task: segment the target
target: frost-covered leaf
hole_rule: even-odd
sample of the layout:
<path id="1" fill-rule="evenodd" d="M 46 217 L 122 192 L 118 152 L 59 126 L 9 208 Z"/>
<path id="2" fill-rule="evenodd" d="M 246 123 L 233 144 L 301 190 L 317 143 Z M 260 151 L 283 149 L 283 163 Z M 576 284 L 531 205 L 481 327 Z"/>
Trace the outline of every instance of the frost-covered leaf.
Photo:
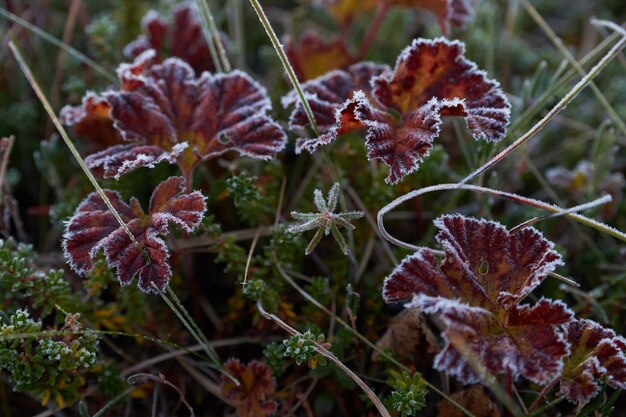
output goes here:
<path id="1" fill-rule="evenodd" d="M 570 354 L 566 359 L 560 382 L 559 396 L 566 396 L 569 401 L 579 404 L 584 404 L 597 395 L 600 390 L 599 383 L 605 381 L 610 386 L 617 389 L 626 389 L 626 340 L 622 337 L 616 335 L 614 331 L 604 328 L 591 320 L 582 319 L 571 321 L 564 326 L 566 340 L 571 344 Z"/>
<path id="2" fill-rule="evenodd" d="M 168 17 L 163 17 L 155 11 L 147 12 L 142 21 L 142 29 L 144 33 L 124 48 L 124 54 L 128 57 L 133 59 L 152 48 L 165 57 L 178 57 L 185 61 L 197 72 L 208 71 L 214 71 L 215 69 L 210 50 L 203 33 L 201 24 L 193 1 L 188 1 L 175 6 Z M 229 41 L 225 34 L 219 32 L 223 44 L 228 45 Z"/>
<path id="3" fill-rule="evenodd" d="M 180 177 L 171 177 L 157 186 L 152 195 L 148 213 L 145 213 L 136 199 L 131 199 L 129 204 L 125 203 L 117 193 L 112 191 L 104 192 L 139 245 L 133 242 L 124 228 L 120 225 L 98 193 L 91 193 L 79 206 L 74 215 L 67 223 L 63 241 L 64 252 L 72 269 L 81 276 L 92 269 L 95 256 L 103 249 L 110 268 L 115 266 L 120 285 L 129 285 L 138 274 L 138 285 L 141 290 L 148 293 L 156 293 L 155 285 L 160 290 L 165 288 L 171 275 L 169 263 L 169 253 L 166 243 L 158 236 L 169 235 L 169 227 L 173 224 L 188 232 L 193 231 L 200 223 L 206 210 L 204 198 L 200 192 L 184 193 L 184 179 Z"/>
<path id="4" fill-rule="evenodd" d="M 96 148 L 103 148 L 121 143 L 121 138 L 118 132 L 113 128 L 113 122 L 110 117 L 110 106 L 106 100 L 92 92 L 88 92 L 83 98 L 80 106 L 73 106 L 67 105 L 62 108 L 59 117 L 61 123 L 72 127 L 76 135 L 90 140 Z"/>
<path id="5" fill-rule="evenodd" d="M 324 39 L 316 31 L 306 31 L 300 39 L 294 40 L 288 37 L 285 43 L 285 47 L 286 53 L 298 77 L 301 81 L 305 81 L 315 78 L 335 69 L 341 69 L 347 66 L 353 62 L 353 58 L 343 38 L 339 37 L 329 40 Z"/>
<path id="6" fill-rule="evenodd" d="M 561 258 L 553 249 L 553 244 L 545 239 L 536 229 L 529 227 L 512 234 L 499 223 L 446 214 L 435 221 L 438 230 L 437 239 L 445 252 L 445 260 L 440 263 L 431 249 L 422 249 L 407 257 L 384 282 L 383 295 L 386 302 L 411 301 L 407 306 L 419 308 L 427 314 L 440 314 L 445 324 L 444 337 L 448 344 L 435 360 L 435 368 L 451 373 L 464 383 L 473 383 L 483 380 L 486 376 L 509 373 L 516 378 L 522 376 L 536 383 L 546 383 L 560 373 L 568 345 L 557 328 L 571 319 L 572 313 L 561 303 L 543 299 L 533 306 L 518 304 L 561 262 Z"/>
<path id="7" fill-rule="evenodd" d="M 237 359 L 230 359 L 224 363 L 224 371 L 234 377 L 240 383 L 237 386 L 234 381 L 222 375 L 222 382 L 220 388 L 221 395 L 236 408 L 239 417 L 267 417 L 274 413 L 277 409 L 277 403 L 270 399 L 274 396 L 275 384 L 270 368 L 266 364 L 256 361 L 252 361 L 245 366 Z"/>
<path id="8" fill-rule="evenodd" d="M 383 295 L 387 302 L 397 302 L 411 299 L 413 295 L 423 293 L 427 295 L 457 298 L 470 305 L 495 311 L 500 308 L 507 308 L 521 300 L 537 287 L 546 276 L 562 263 L 560 255 L 553 249 L 553 243 L 545 239 L 537 229 L 528 227 L 512 234 L 503 226 L 496 222 L 475 219 L 457 215 L 445 215 L 436 220 L 435 224 L 439 230 L 436 238 L 446 253 L 445 261 L 440 265 L 430 249 L 423 249 L 407 257 L 385 281 Z"/>
<path id="9" fill-rule="evenodd" d="M 286 136 L 282 129 L 267 114 L 271 106 L 266 90 L 241 71 L 215 75 L 205 72 L 197 78 L 192 68 L 180 59 L 171 58 L 161 63 L 155 63 L 153 51 L 146 51 L 131 64 L 123 64 L 117 69 L 123 89 L 106 91 L 103 96 L 110 107 L 110 115 L 115 127 L 126 143 L 110 148 L 86 158 L 87 165 L 105 177 L 117 177 L 140 167 L 152 167 L 161 162 L 178 163 L 183 173 L 188 174 L 204 161 L 230 151 L 236 151 L 243 155 L 264 159 L 272 158 L 285 146 Z"/>
<path id="10" fill-rule="evenodd" d="M 521 376 L 539 384 L 546 384 L 560 374 L 563 366 L 563 358 L 568 352 L 568 345 L 558 330 L 558 326 L 572 319 L 573 313 L 561 302 L 542 299 L 533 306 L 525 305 L 513 305 L 507 311 L 493 312 L 481 307 L 473 307 L 464 303 L 446 298 L 417 295 L 409 305 L 420 308 L 427 314 L 439 314 L 446 326 L 443 335 L 447 344 L 435 359 L 435 368 L 455 376 L 461 382 L 468 384 L 486 380 L 489 375 L 503 375 L 510 374 L 515 380 Z"/>
<path id="11" fill-rule="evenodd" d="M 434 40 L 417 39 L 401 53 L 393 73 L 382 67 L 377 73 L 371 72 L 369 80 L 364 79 L 356 84 L 351 73 L 344 71 L 334 71 L 305 84 L 305 90 L 320 130 L 322 134 L 318 138 L 298 140 L 296 151 L 304 149 L 312 153 L 321 145 L 330 144 L 338 135 L 367 127 L 366 144 L 369 159 L 379 159 L 389 166 L 391 172 L 386 181 L 393 184 L 418 169 L 424 158 L 428 155 L 434 140 L 439 136 L 443 116 L 463 116 L 474 138 L 492 142 L 500 140 L 506 132 L 510 114 L 510 104 L 496 81 L 489 79 L 475 64 L 464 57 L 464 45 L 460 42 L 439 38 Z M 309 124 L 302 107 L 298 105 L 292 114 L 290 127 L 300 131 Z M 297 96 L 292 92 L 283 100 L 286 105 L 295 103 Z M 352 65 L 348 71 L 363 65 L 373 68 L 371 63 Z"/>
<path id="12" fill-rule="evenodd" d="M 370 82 L 373 78 L 390 70 L 388 66 L 375 64 L 370 62 L 362 62 L 351 66 L 345 70 L 334 70 L 322 76 L 301 84 L 312 110 L 318 128 L 321 134 L 319 138 L 298 138 L 296 145 L 296 152 L 299 153 L 305 150 L 312 153 L 321 145 L 329 144 L 336 139 L 339 135 L 359 129 L 364 126 L 361 122 L 354 119 L 352 108 L 354 105 L 351 100 L 355 91 L 371 92 Z M 296 93 L 294 90 L 284 97 L 282 102 L 285 107 L 295 106 L 290 118 L 290 128 L 295 130 L 299 133 L 303 134 L 309 126 L 309 121 Z"/>

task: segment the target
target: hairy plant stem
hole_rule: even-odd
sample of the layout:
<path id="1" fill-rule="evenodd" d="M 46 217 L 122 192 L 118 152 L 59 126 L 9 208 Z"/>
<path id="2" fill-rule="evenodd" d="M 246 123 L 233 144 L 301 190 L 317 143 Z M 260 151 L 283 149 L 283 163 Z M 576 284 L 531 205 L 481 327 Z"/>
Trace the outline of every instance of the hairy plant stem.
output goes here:
<path id="1" fill-rule="evenodd" d="M 93 68 L 98 73 L 112 82 L 116 84 L 118 83 L 117 77 L 110 71 L 103 66 L 94 61 L 81 52 L 37 27 L 25 20 L 8 11 L 4 7 L 0 7 L 0 15 L 1 15 L 27 29 L 47 41 L 60 48 L 78 60 Z"/>
<path id="2" fill-rule="evenodd" d="M 145 257 L 147 255 L 138 242 L 109 199 L 106 195 L 78 152 L 71 139 L 60 122 L 53 109 L 32 73 L 29 67 L 18 48 L 13 41 L 9 41 L 8 45 L 11 51 L 28 81 L 45 109 L 60 135 L 83 171 L 97 192 L 122 228 L 129 237 L 131 241 L 141 252 Z"/>
<path id="3" fill-rule="evenodd" d="M 211 55 L 216 67 L 219 72 L 231 72 L 231 66 L 218 29 L 217 28 L 214 18 L 207 0 L 196 0 L 196 4 L 202 24 L 203 32 L 210 49 Z"/>
<path id="4" fill-rule="evenodd" d="M 476 178 L 500 162 L 515 150 L 537 134 L 581 92 L 601 71 L 605 67 L 609 64 L 626 45 L 626 35 L 621 38 L 602 58 L 589 72 L 586 76 L 581 79 L 545 116 L 523 135 L 506 148 L 469 175 L 459 182 L 464 184 Z"/>
<path id="5" fill-rule="evenodd" d="M 315 341 L 313 341 L 316 351 L 321 355 L 328 359 L 345 372 L 345 374 L 355 382 L 362 390 L 372 402 L 379 412 L 382 417 L 392 417 L 380 400 L 367 384 L 349 368 L 340 361 L 335 355 L 320 344 Z M 283 321 L 277 316 L 266 311 L 263 307 L 261 303 L 257 301 L 257 307 L 260 313 L 263 317 L 276 323 L 285 331 L 294 336 L 296 335 L 301 337 L 304 335 Z"/>

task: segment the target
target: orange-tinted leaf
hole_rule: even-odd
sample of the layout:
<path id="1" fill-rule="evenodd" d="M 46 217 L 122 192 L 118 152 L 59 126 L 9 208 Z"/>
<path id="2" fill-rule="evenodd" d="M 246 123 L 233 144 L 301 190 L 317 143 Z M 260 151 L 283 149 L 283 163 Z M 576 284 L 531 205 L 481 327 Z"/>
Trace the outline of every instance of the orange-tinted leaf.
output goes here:
<path id="1" fill-rule="evenodd" d="M 234 377 L 240 383 L 237 385 L 228 378 L 222 375 L 222 381 L 220 389 L 222 396 L 227 400 L 231 402 L 236 409 L 239 417 L 267 417 L 276 411 L 277 407 L 277 403 L 270 398 L 274 395 L 275 386 L 274 379 L 269 368 L 266 364 L 255 361 L 250 362 L 245 366 L 237 359 L 230 359 L 224 363 L 224 371 Z"/>
<path id="2" fill-rule="evenodd" d="M 502 414 L 500 409 L 489 397 L 482 385 L 474 385 L 466 389 L 451 394 L 451 398 L 453 399 L 465 409 L 470 412 L 476 417 L 500 417 Z M 466 414 L 456 405 L 447 400 L 443 400 L 437 407 L 438 412 L 437 417 L 462 417 Z"/>
<path id="3" fill-rule="evenodd" d="M 64 106 L 61 111 L 59 117 L 61 123 L 72 127 L 76 135 L 89 139 L 97 149 L 103 148 L 121 143 L 121 138 L 119 134 L 113 127 L 113 122 L 110 117 L 110 106 L 106 100 L 92 92 L 88 92 L 84 97 L 80 106 Z"/>
<path id="4" fill-rule="evenodd" d="M 130 237 L 97 193 L 91 193 L 79 206 L 74 215 L 67 223 L 63 241 L 64 252 L 72 269 L 82 275 L 92 269 L 94 257 L 103 249 L 109 266 L 116 268 L 118 279 L 122 285 L 129 285 L 138 274 L 138 285 L 141 290 L 148 293 L 156 293 L 155 284 L 159 291 L 165 288 L 171 275 L 171 270 L 168 262 L 169 252 L 165 243 L 158 235 L 169 235 L 169 228 L 173 223 L 188 232 L 193 231 L 200 223 L 206 210 L 204 198 L 200 192 L 183 193 L 184 181 L 183 177 L 172 177 L 158 185 L 152 196 L 148 213 L 145 213 L 136 199 L 131 199 L 130 204 L 123 202 L 118 194 L 112 191 L 104 191 L 139 245 L 134 244 Z"/>
<path id="5" fill-rule="evenodd" d="M 379 159 L 389 166 L 390 174 L 385 181 L 389 183 L 396 183 L 417 169 L 432 147 L 432 143 L 439 135 L 443 116 L 463 116 L 474 138 L 489 141 L 499 141 L 504 136 L 510 115 L 510 104 L 496 81 L 488 79 L 486 74 L 463 56 L 464 48 L 462 43 L 439 38 L 434 40 L 417 39 L 401 53 L 393 72 L 383 69 L 372 73 L 369 80 L 365 79 L 355 83 L 351 73 L 344 71 L 334 71 L 305 84 L 308 98 L 322 134 L 317 138 L 297 140 L 296 150 L 315 151 L 319 146 L 331 143 L 337 136 L 363 127 L 367 128 L 366 143 L 369 159 Z M 291 118 L 291 127 L 301 131 L 309 123 L 301 106 L 296 106 Z M 284 105 L 296 104 L 296 95 L 292 92 L 284 99 Z M 372 63 L 352 65 L 349 71 L 362 65 L 372 69 Z"/>
<path id="6" fill-rule="evenodd" d="M 169 19 L 161 16 L 155 11 L 151 11 L 145 15 L 142 21 L 143 34 L 127 45 L 124 49 L 124 54 L 130 58 L 135 58 L 151 48 L 166 57 L 178 57 L 185 61 L 197 72 L 208 71 L 214 71 L 215 67 L 193 1 L 188 1 L 175 6 L 172 11 Z M 225 34 L 220 32 L 221 41 L 228 46 L 229 42 Z"/>
<path id="7" fill-rule="evenodd" d="M 382 295 L 387 302 L 411 301 L 407 306 L 419 308 L 427 314 L 440 314 L 446 326 L 444 333 L 447 345 L 435 360 L 435 368 L 451 373 L 464 383 L 478 382 L 490 375 L 510 373 L 515 378 L 522 376 L 536 383 L 546 383 L 560 373 L 568 345 L 557 328 L 571 319 L 572 313 L 561 303 L 543 299 L 533 306 L 517 304 L 524 298 L 561 262 L 561 258 L 553 249 L 553 244 L 542 237 L 535 228 L 526 228 L 512 234 L 500 224 L 456 215 L 447 215 L 435 220 L 438 230 L 437 239 L 447 255 L 441 265 L 430 249 L 422 249 L 405 259 L 385 281 Z"/>
<path id="8" fill-rule="evenodd" d="M 356 104 L 351 99 L 355 91 L 361 90 L 366 92 L 371 91 L 370 82 L 373 78 L 389 70 L 388 66 L 375 64 L 370 62 L 363 62 L 351 66 L 345 70 L 335 70 L 315 79 L 302 84 L 308 103 L 312 109 L 314 117 L 321 134 L 319 138 L 298 138 L 296 145 L 296 152 L 300 153 L 304 149 L 312 153 L 321 145 L 329 144 L 336 139 L 338 135 L 350 132 L 363 127 L 362 123 L 355 119 L 353 109 Z M 299 133 L 303 134 L 309 126 L 309 121 L 296 93 L 292 91 L 282 99 L 284 107 L 295 106 L 290 118 L 290 128 L 295 130 Z"/>
<path id="9" fill-rule="evenodd" d="M 564 326 L 566 340 L 571 344 L 570 355 L 566 358 L 563 373 L 560 379 L 560 389 L 558 395 L 567 397 L 569 401 L 579 404 L 584 404 L 597 395 L 600 389 L 598 382 L 605 381 L 610 386 L 617 389 L 626 389 L 626 340 L 622 337 L 615 334 L 612 330 L 604 328 L 591 320 L 582 319 L 571 321 Z"/>
<path id="10" fill-rule="evenodd" d="M 272 158 L 285 146 L 286 136 L 282 129 L 267 114 L 271 106 L 266 90 L 241 71 L 215 75 L 205 72 L 197 79 L 191 67 L 179 59 L 171 58 L 161 63 L 155 63 L 153 51 L 146 51 L 131 64 L 123 64 L 117 69 L 123 89 L 106 91 L 103 95 L 110 107 L 110 117 L 126 144 L 110 148 L 86 158 L 87 165 L 105 177 L 117 177 L 140 167 L 152 167 L 161 162 L 177 163 L 185 174 L 204 161 L 232 150 L 244 155 L 264 159 Z"/>
<path id="11" fill-rule="evenodd" d="M 483 139 L 491 142 L 500 140 L 505 134 L 510 115 L 510 106 L 497 81 L 489 79 L 484 71 L 479 70 L 475 64 L 464 57 L 464 44 L 458 41 L 449 41 L 443 38 L 432 40 L 417 39 L 401 53 L 392 75 L 383 75 L 374 80 L 374 94 L 381 104 L 404 114 L 415 111 L 426 104 L 434 98 L 438 100 L 462 100 L 463 113 L 455 112 L 451 115 L 461 115 L 465 117 L 468 127 L 476 139 Z"/>
<path id="12" fill-rule="evenodd" d="M 296 41 L 287 38 L 285 45 L 286 53 L 296 72 L 298 77 L 301 81 L 305 81 L 315 78 L 335 69 L 341 69 L 347 67 L 354 60 L 342 38 L 338 37 L 328 41 L 319 36 L 315 31 L 308 31 L 301 38 Z"/>

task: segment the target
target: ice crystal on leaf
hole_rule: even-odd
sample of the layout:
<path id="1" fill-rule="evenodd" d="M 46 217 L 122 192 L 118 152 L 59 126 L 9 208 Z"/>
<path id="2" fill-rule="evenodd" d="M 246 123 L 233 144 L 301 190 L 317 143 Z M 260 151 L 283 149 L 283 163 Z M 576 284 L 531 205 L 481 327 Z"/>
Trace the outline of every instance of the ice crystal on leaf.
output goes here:
<path id="1" fill-rule="evenodd" d="M 312 153 L 321 145 L 331 143 L 339 135 L 362 128 L 367 128 L 366 143 L 369 159 L 380 159 L 391 169 L 386 181 L 393 184 L 418 169 L 424 158 L 429 154 L 433 141 L 439 136 L 443 116 L 461 116 L 465 118 L 468 128 L 475 138 L 493 142 L 504 138 L 510 115 L 510 104 L 496 81 L 492 80 L 472 62 L 463 57 L 464 45 L 460 42 L 441 38 L 434 40 L 417 39 L 400 54 L 393 72 L 381 69 L 368 80 L 363 80 L 359 83 L 350 80 L 351 72 L 336 71 L 304 84 L 304 89 L 310 96 L 310 103 L 322 134 L 319 138 L 298 140 L 297 151 L 305 149 Z M 297 105 L 291 117 L 291 128 L 301 129 L 307 125 L 301 105 Z M 292 92 L 283 102 L 288 106 L 296 101 Z M 354 64 L 350 69 L 365 65 L 371 68 L 374 64 Z M 334 87 L 340 82 L 342 87 Z"/>
<path id="2" fill-rule="evenodd" d="M 310 230 L 318 229 L 305 251 L 306 255 L 310 254 L 323 236 L 327 236 L 331 233 L 339 245 L 342 252 L 347 255 L 349 250 L 348 245 L 338 229 L 342 227 L 353 230 L 356 228 L 349 222 L 362 217 L 363 213 L 359 211 L 335 213 L 339 199 L 340 185 L 336 182 L 329 191 L 327 200 L 325 200 L 321 190 L 316 189 L 314 192 L 314 202 L 318 212 L 316 213 L 309 213 L 291 212 L 292 217 L 301 223 L 289 227 L 288 231 L 294 233 L 299 233 Z"/>
<path id="3" fill-rule="evenodd" d="M 584 404 L 597 395 L 600 389 L 597 382 L 604 381 L 610 386 L 617 389 L 626 389 L 626 340 L 622 337 L 615 334 L 612 330 L 604 328 L 591 320 L 582 319 L 571 321 L 564 326 L 566 340 L 571 344 L 571 354 L 566 358 L 562 375 L 560 379 L 560 385 L 559 396 L 566 396 L 569 401 L 580 404 Z"/>
<path id="4" fill-rule="evenodd" d="M 212 58 L 196 9 L 192 0 L 175 6 L 172 11 L 170 19 L 164 18 L 155 11 L 147 12 L 142 21 L 142 28 L 144 33 L 124 48 L 124 54 L 128 57 L 134 59 L 151 48 L 167 56 L 172 56 L 180 58 L 189 64 L 196 72 L 209 71 L 214 71 L 215 67 Z M 229 43 L 226 35 L 220 32 L 220 38 L 225 45 Z"/>
<path id="5" fill-rule="evenodd" d="M 301 38 L 294 40 L 287 38 L 285 45 L 286 53 L 297 74 L 298 78 L 302 81 L 312 79 L 332 70 L 346 67 L 353 62 L 353 58 L 344 40 L 339 37 L 332 40 L 327 40 L 312 30 L 303 34 Z"/>
<path id="6" fill-rule="evenodd" d="M 269 399 L 274 394 L 275 384 L 270 368 L 266 364 L 256 361 L 252 361 L 245 366 L 237 359 L 229 359 L 224 365 L 224 371 L 234 377 L 239 383 L 239 386 L 233 381 L 225 376 L 222 376 L 222 383 L 220 389 L 221 395 L 235 407 L 240 417 L 266 417 L 271 415 L 277 410 L 277 403 Z"/>
<path id="7" fill-rule="evenodd" d="M 106 178 L 120 176 L 141 167 L 152 167 L 161 162 L 177 163 L 187 178 L 200 163 L 229 151 L 236 151 L 243 155 L 264 159 L 272 158 L 285 146 L 286 136 L 282 129 L 266 114 L 272 106 L 265 90 L 244 72 L 236 71 L 226 74 L 213 74 L 205 72 L 199 77 L 195 76 L 192 68 L 180 59 L 171 58 L 157 64 L 154 51 L 150 50 L 140 55 L 132 64 L 123 64 L 117 69 L 122 89 L 106 91 L 103 96 L 110 107 L 110 117 L 125 143 L 114 146 L 89 156 L 85 160 L 89 168 Z"/>
<path id="8" fill-rule="evenodd" d="M 132 198 L 129 205 L 123 201 L 117 192 L 105 190 L 105 193 L 138 243 L 136 245 L 105 204 L 98 193 L 91 193 L 79 206 L 74 215 L 67 223 L 63 241 L 64 252 L 73 270 L 81 275 L 91 270 L 94 265 L 94 258 L 100 250 L 104 251 L 108 264 L 116 268 L 119 281 L 124 286 L 130 284 L 138 274 L 138 287 L 149 294 L 165 288 L 171 275 L 171 270 L 168 262 L 169 252 L 166 243 L 159 237 L 169 234 L 171 225 L 175 225 L 187 232 L 193 231 L 200 223 L 206 210 L 205 197 L 199 192 L 183 193 L 185 179 L 181 177 L 171 177 L 157 186 L 150 199 L 149 210 L 146 214 L 136 199 Z"/>
<path id="9" fill-rule="evenodd" d="M 568 352 L 568 344 L 558 330 L 559 326 L 571 320 L 573 314 L 563 303 L 544 299 L 539 300 L 535 305 L 519 304 L 561 262 L 561 258 L 553 249 L 553 244 L 545 239 L 536 229 L 529 227 L 512 234 L 500 224 L 456 215 L 446 215 L 435 221 L 438 230 L 437 239 L 447 255 L 441 265 L 431 249 L 422 249 L 406 258 L 385 281 L 382 295 L 387 302 L 409 301 L 407 307 L 420 309 L 427 314 L 438 314 L 446 327 L 443 333 L 446 345 L 435 359 L 435 367 L 456 376 L 463 383 L 476 383 L 492 375 L 509 373 L 514 378 L 522 376 L 536 383 L 547 383 L 560 373 L 563 366 L 563 358 Z"/>

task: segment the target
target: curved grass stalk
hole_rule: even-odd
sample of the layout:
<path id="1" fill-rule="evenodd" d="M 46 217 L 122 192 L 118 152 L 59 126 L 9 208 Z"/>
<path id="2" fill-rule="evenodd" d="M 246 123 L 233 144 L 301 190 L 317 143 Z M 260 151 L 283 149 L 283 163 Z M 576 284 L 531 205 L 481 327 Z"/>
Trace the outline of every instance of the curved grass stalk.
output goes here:
<path id="1" fill-rule="evenodd" d="M 332 362 L 343 371 L 345 372 L 347 376 L 355 382 L 362 390 L 372 402 L 379 412 L 382 417 L 391 417 L 388 411 L 377 396 L 365 382 L 349 368 L 340 361 L 335 355 L 320 344 L 315 341 L 313 343 L 317 352 Z M 277 316 L 266 311 L 260 302 L 257 302 L 257 307 L 261 315 L 265 318 L 274 322 L 291 335 L 295 335 L 302 336 L 302 334 L 298 331 L 283 321 Z"/>
<path id="2" fill-rule="evenodd" d="M 480 186 L 459 183 L 441 184 L 412 191 L 399 197 L 382 208 L 377 215 L 378 228 L 382 236 L 390 242 L 400 247 L 415 251 L 423 248 L 400 240 L 390 235 L 385 228 L 384 223 L 384 216 L 400 204 L 416 197 L 436 191 L 459 190 L 465 190 L 488 194 L 544 210 L 553 213 L 567 217 L 626 242 L 626 234 L 610 226 L 585 216 L 571 212 L 588 208 L 589 204 L 595 203 L 594 205 L 608 201 L 605 197 L 590 203 L 568 209 L 563 209 L 555 205 L 538 200 L 511 193 Z"/>
<path id="3" fill-rule="evenodd" d="M 0 14 L 6 18 L 23 27 L 63 50 L 78 60 L 93 68 L 97 72 L 110 81 L 116 84 L 118 83 L 117 77 L 110 71 L 103 66 L 92 60 L 88 56 L 39 28 L 2 7 L 0 7 Z"/>
<path id="4" fill-rule="evenodd" d="M 626 33 L 620 39 L 584 77 L 554 106 L 546 115 L 525 133 L 506 148 L 469 175 L 459 182 L 464 184 L 476 178 L 500 162 L 518 148 L 538 133 L 577 96 L 617 55 L 626 45 Z"/>

